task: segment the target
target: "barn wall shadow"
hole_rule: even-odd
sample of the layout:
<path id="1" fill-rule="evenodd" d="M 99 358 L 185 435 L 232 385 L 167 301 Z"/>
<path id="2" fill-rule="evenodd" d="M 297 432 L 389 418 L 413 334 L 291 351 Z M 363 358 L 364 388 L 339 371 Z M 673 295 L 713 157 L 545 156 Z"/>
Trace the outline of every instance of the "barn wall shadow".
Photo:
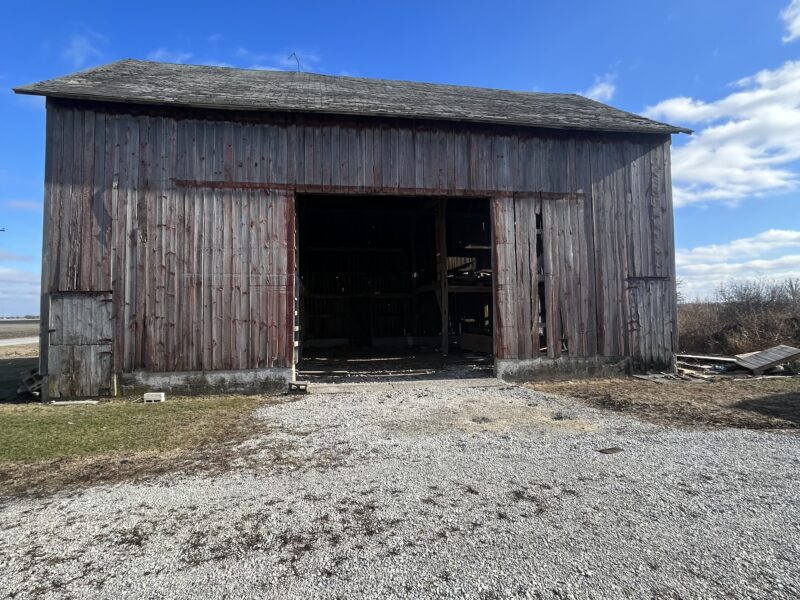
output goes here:
<path id="1" fill-rule="evenodd" d="M 737 408 L 754 412 L 770 417 L 787 421 L 787 426 L 794 427 L 800 427 L 800 391 L 786 393 L 774 394 L 752 399 L 744 400 L 734 405 Z"/>
<path id="2" fill-rule="evenodd" d="M 20 398 L 17 393 L 17 389 L 22 379 L 22 373 L 34 369 L 38 369 L 39 357 L 26 358 L 18 358 L 0 359 L 0 401 L 10 402 L 17 401 L 30 401 L 31 398 Z"/>

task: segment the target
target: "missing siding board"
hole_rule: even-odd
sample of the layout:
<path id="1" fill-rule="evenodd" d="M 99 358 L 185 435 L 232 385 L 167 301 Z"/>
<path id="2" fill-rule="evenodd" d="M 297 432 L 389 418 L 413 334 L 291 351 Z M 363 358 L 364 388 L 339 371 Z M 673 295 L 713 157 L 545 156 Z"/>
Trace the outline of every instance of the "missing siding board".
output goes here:
<path id="1" fill-rule="evenodd" d="M 547 353 L 547 320 L 546 297 L 544 263 L 545 265 L 544 252 L 545 244 L 543 226 L 543 220 L 541 208 L 541 203 L 538 203 L 535 213 L 535 250 L 537 282 L 536 287 L 538 315 L 535 322 L 538 324 L 537 330 L 538 354 L 545 357 Z"/>

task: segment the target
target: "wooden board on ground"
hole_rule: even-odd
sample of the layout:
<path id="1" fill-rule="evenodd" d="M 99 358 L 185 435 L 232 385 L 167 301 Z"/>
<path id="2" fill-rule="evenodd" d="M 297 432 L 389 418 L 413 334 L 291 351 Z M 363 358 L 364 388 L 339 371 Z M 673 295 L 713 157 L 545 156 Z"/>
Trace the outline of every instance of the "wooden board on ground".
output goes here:
<path id="1" fill-rule="evenodd" d="M 737 362 L 736 358 L 727 357 L 723 356 L 703 355 L 679 354 L 675 356 L 679 360 L 686 360 L 701 361 L 713 363 L 735 363 Z M 744 356 L 743 354 L 738 356 Z"/>
<path id="2" fill-rule="evenodd" d="M 800 359 L 800 349 L 785 345 L 780 345 L 758 352 L 745 354 L 736 356 L 736 363 L 741 366 L 752 371 L 756 375 L 762 374 L 767 370 L 783 363 L 789 362 Z"/>

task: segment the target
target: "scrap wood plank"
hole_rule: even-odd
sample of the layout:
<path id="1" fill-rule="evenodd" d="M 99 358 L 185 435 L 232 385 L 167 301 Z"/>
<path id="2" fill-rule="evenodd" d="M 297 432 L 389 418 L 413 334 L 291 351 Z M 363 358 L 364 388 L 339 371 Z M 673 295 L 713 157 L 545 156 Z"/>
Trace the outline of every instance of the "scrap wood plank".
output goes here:
<path id="1" fill-rule="evenodd" d="M 703 364 L 699 364 L 688 362 L 678 360 L 676 364 L 678 368 L 682 368 L 686 370 L 690 370 L 695 371 L 699 370 L 704 371 L 710 371 L 715 370 L 716 365 Z"/>
<path id="2" fill-rule="evenodd" d="M 736 355 L 735 359 L 737 364 L 749 370 L 753 371 L 754 374 L 759 375 L 765 371 L 780 364 L 800 359 L 800 349 L 785 345 L 780 345 L 758 352 L 739 355 Z"/>
<path id="3" fill-rule="evenodd" d="M 676 357 L 678 360 L 682 360 L 686 359 L 691 360 L 695 360 L 711 362 L 719 362 L 734 363 L 738 362 L 736 358 L 720 356 L 701 355 L 681 354 L 677 354 Z M 740 357 L 745 355 L 737 355 Z"/>

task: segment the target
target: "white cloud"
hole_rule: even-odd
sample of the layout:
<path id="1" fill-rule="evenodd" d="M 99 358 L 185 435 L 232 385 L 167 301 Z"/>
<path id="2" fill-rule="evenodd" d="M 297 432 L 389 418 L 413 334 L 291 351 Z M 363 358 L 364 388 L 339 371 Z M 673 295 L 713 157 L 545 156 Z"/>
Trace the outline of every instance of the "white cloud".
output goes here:
<path id="1" fill-rule="evenodd" d="M 695 263 L 699 261 L 714 262 L 723 262 L 732 258 L 748 258 L 757 257 L 772 251 L 789 248 L 800 248 L 800 231 L 794 230 L 785 230 L 771 229 L 751 237 L 742 238 L 723 244 L 716 244 L 697 247 L 690 250 L 677 250 L 676 255 L 676 262 L 678 266 Z"/>
<path id="2" fill-rule="evenodd" d="M 236 51 L 236 56 L 241 59 L 250 63 L 248 68 L 262 70 L 297 70 L 299 60 L 300 70 L 306 72 L 311 72 L 316 71 L 321 60 L 319 56 L 315 53 L 307 51 L 299 50 L 293 52 L 279 53 L 257 53 L 243 47 L 239 47 Z"/>
<path id="3" fill-rule="evenodd" d="M 12 210 L 17 210 L 37 212 L 41 212 L 43 207 L 42 202 L 31 200 L 7 200 L 2 203 L 5 208 Z"/>
<path id="4" fill-rule="evenodd" d="M 800 254 L 792 254 L 773 259 L 760 259 L 737 263 L 720 263 L 688 265 L 679 270 L 678 277 L 681 283 L 681 291 L 689 300 L 710 298 L 722 283 L 734 280 L 743 280 L 762 279 L 781 280 L 800 277 Z"/>
<path id="5" fill-rule="evenodd" d="M 28 255 L 24 255 L 18 254 L 12 251 L 5 250 L 0 247 L 0 261 L 17 262 L 30 262 L 34 260 L 33 256 Z"/>
<path id="6" fill-rule="evenodd" d="M 206 61 L 201 61 L 196 64 L 207 66 L 226 67 L 230 67 L 228 68 L 235 66 L 230 63 L 224 61 L 210 60 L 204 60 Z"/>
<path id="7" fill-rule="evenodd" d="M 780 14 L 786 29 L 786 33 L 783 38 L 783 43 L 788 43 L 800 38 L 800 0 L 792 0 L 789 5 L 782 10 Z"/>
<path id="8" fill-rule="evenodd" d="M 256 70 L 279 71 L 283 71 L 287 69 L 271 64 L 266 64 L 256 63 L 254 64 L 248 65 L 247 69 Z"/>
<path id="9" fill-rule="evenodd" d="M 732 280 L 764 278 L 773 279 L 783 279 L 791 277 L 800 277 L 800 252 L 781 253 L 791 249 L 800 249 L 800 231 L 771 229 L 751 237 L 736 239 L 724 244 L 707 245 L 689 249 L 679 249 L 676 253 L 676 261 L 678 278 L 682 283 L 682 292 L 690 299 L 710 297 L 721 283 Z"/>
<path id="10" fill-rule="evenodd" d="M 671 98 L 646 109 L 645 114 L 649 117 L 673 122 L 700 125 L 700 130 L 684 145 L 673 150 L 673 174 L 675 181 L 675 206 L 697 202 L 720 201 L 732 202 L 745 197 L 794 189 L 800 182 L 800 176 L 791 168 L 793 162 L 800 159 L 800 61 L 789 61 L 777 69 L 763 71 L 735 82 L 736 91 L 716 101 L 706 102 L 687 97 Z"/>
<path id="11" fill-rule="evenodd" d="M 61 55 L 63 59 L 68 61 L 76 68 L 82 67 L 89 62 L 101 58 L 103 55 L 101 48 L 107 44 L 108 39 L 104 36 L 95 32 L 88 32 L 85 34 L 73 34 L 67 45 L 62 51 Z"/>
<path id="12" fill-rule="evenodd" d="M 163 47 L 161 47 L 154 51 L 150 52 L 147 56 L 147 59 L 159 62 L 183 64 L 192 57 L 192 53 L 177 50 L 173 50 Z"/>
<path id="13" fill-rule="evenodd" d="M 595 76 L 595 80 L 593 85 L 583 92 L 579 92 L 580 95 L 602 102 L 607 102 L 612 99 L 616 91 L 616 86 L 614 82 L 618 74 L 613 73 L 607 73 L 602 76 Z"/>
<path id="14" fill-rule="evenodd" d="M 0 266 L 0 316 L 16 316 L 33 313 L 38 314 L 40 286 L 40 274 Z"/>

